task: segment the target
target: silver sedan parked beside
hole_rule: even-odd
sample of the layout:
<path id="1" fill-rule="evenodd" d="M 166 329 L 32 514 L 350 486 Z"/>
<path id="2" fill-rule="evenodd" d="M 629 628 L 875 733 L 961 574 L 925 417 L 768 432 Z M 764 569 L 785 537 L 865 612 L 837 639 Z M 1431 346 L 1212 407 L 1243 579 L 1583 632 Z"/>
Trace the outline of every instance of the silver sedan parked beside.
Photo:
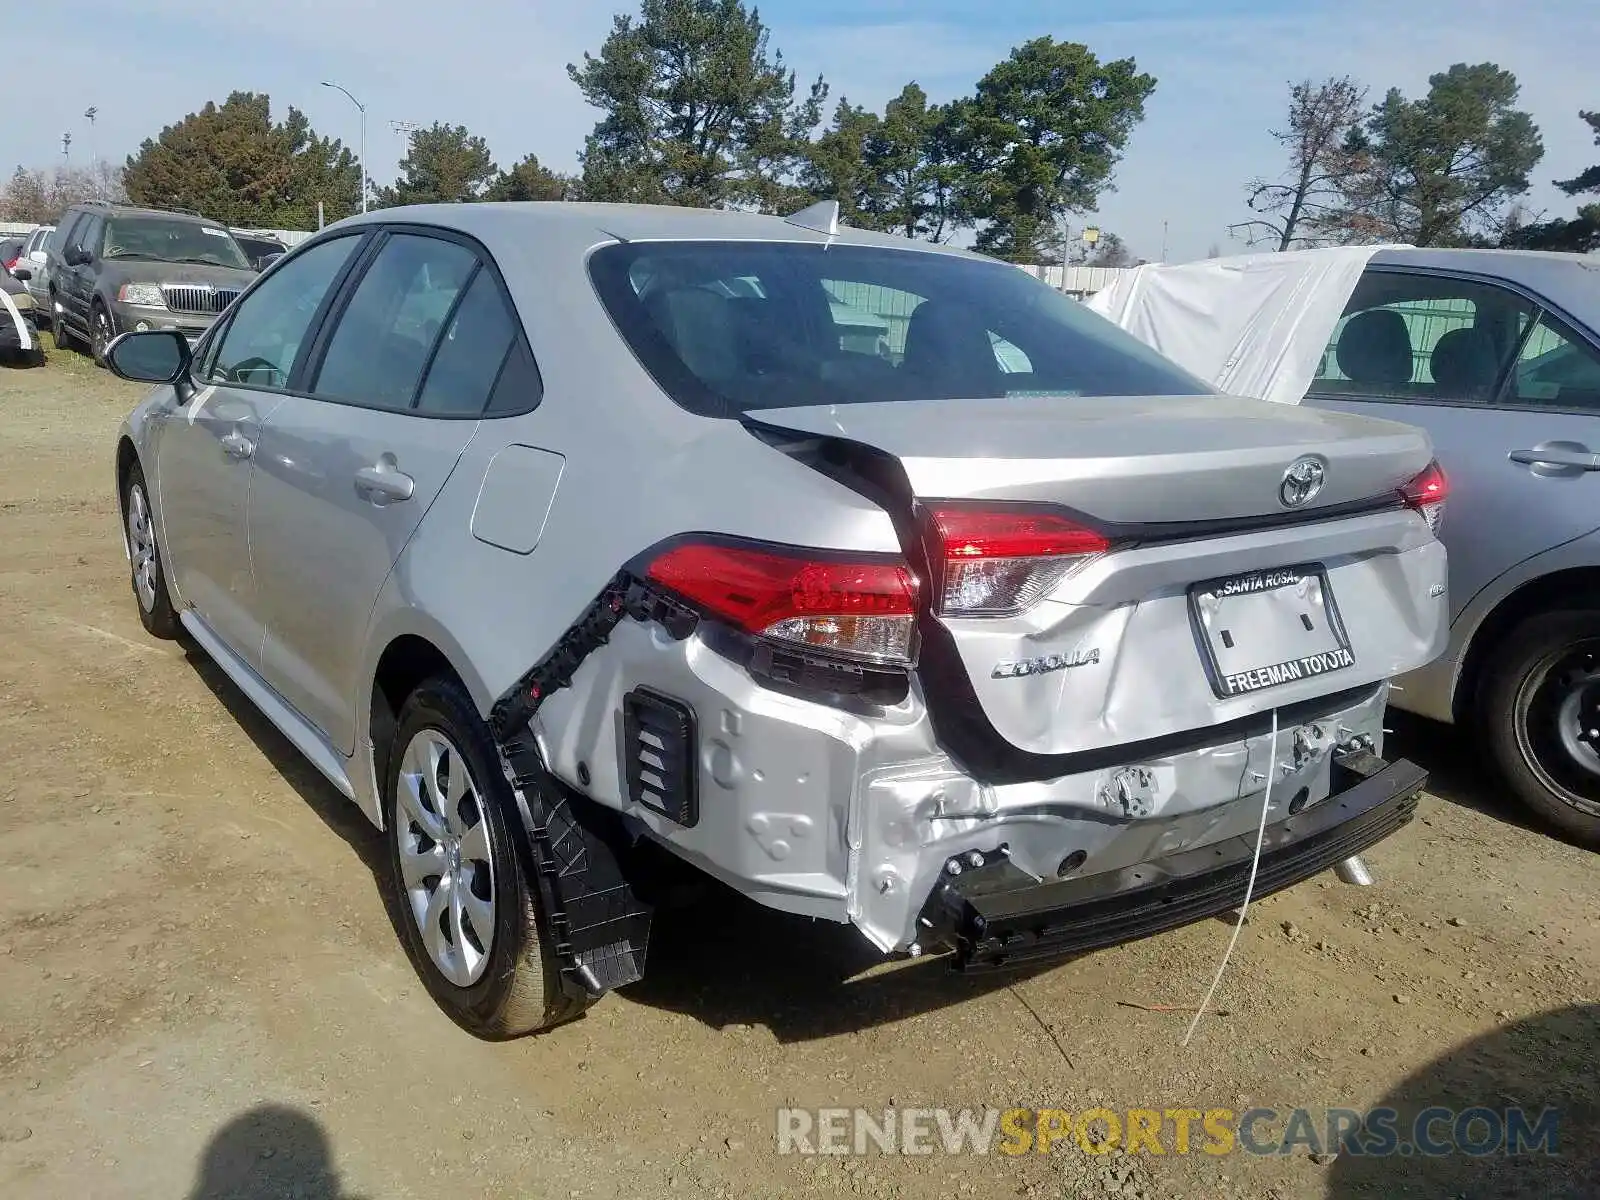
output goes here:
<path id="1" fill-rule="evenodd" d="M 839 228 L 834 205 L 789 217 L 619 206 L 479 204 L 387 210 L 334 225 L 290 252 L 235 301 L 193 351 L 174 332 L 127 333 L 107 354 L 118 374 L 158 384 L 123 426 L 114 461 L 138 612 L 152 635 L 187 633 L 386 836 L 410 954 L 436 1001 L 467 1029 L 489 1037 L 549 1026 L 640 975 L 660 881 L 687 867 L 775 909 L 853 925 L 883 953 L 949 950 L 955 966 L 975 969 L 1107 945 L 1220 912 L 1338 864 L 1405 824 L 1426 776 L 1380 757 L 1388 679 L 1434 658 L 1446 640 L 1445 553 L 1431 530 L 1444 496 L 1426 435 L 1400 423 L 1225 397 L 1019 270 L 963 251 Z"/>

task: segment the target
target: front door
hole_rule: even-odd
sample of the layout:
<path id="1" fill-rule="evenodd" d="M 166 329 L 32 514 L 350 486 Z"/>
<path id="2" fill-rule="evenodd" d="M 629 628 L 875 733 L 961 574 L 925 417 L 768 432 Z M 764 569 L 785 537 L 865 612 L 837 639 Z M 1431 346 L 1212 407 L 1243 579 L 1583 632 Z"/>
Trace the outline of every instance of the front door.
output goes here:
<path id="1" fill-rule="evenodd" d="M 212 630 L 246 661 L 255 662 L 263 631 L 256 615 L 247 523 L 251 476 L 263 418 L 280 401 L 278 395 L 213 384 L 202 387 L 187 404 L 168 415 L 157 446 L 157 473 L 168 575 L 180 605 L 190 605 Z"/>
<path id="2" fill-rule="evenodd" d="M 313 320 L 360 240 L 357 234 L 309 248 L 245 297 L 200 357 L 196 394 L 168 418 L 156 452 L 168 574 L 182 599 L 248 664 L 258 667 L 264 627 L 260 614 L 250 539 L 250 502 L 265 419 L 283 402 L 294 365 Z"/>

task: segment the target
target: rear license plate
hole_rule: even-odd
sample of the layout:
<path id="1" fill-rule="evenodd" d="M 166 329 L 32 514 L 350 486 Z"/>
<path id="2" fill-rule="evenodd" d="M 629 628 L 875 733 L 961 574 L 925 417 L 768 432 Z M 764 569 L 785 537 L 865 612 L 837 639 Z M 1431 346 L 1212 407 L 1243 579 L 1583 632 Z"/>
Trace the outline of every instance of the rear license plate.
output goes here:
<path id="1" fill-rule="evenodd" d="M 1317 565 L 1303 565 L 1249 573 L 1206 581 L 1190 586 L 1189 595 L 1191 619 L 1213 689 L 1220 698 L 1233 697 L 1352 667 L 1355 661 L 1323 569 Z"/>

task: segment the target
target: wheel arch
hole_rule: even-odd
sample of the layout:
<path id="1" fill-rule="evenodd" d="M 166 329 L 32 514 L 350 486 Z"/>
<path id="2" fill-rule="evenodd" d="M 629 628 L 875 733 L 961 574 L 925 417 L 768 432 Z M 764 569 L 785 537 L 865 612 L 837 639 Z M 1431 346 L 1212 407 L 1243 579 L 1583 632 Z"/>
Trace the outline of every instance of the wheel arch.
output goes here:
<path id="1" fill-rule="evenodd" d="M 1503 597 L 1481 620 L 1471 635 L 1453 693 L 1452 708 L 1457 723 L 1468 721 L 1476 699 L 1484 667 L 1494 649 L 1511 630 L 1528 618 L 1539 613 L 1574 607 L 1600 607 L 1600 566 L 1577 566 L 1554 571 L 1523 583 Z"/>
<path id="2" fill-rule="evenodd" d="M 131 556 L 131 548 L 128 544 L 126 496 L 129 478 L 134 465 L 141 461 L 132 437 L 126 431 L 119 436 L 115 456 L 115 462 L 117 497 L 125 554 Z"/>
<path id="3" fill-rule="evenodd" d="M 482 717 L 487 713 L 483 681 L 466 664 L 458 645 L 441 630 L 412 627 L 390 630 L 375 655 L 364 700 L 369 753 L 365 755 L 372 772 L 372 806 L 367 815 L 382 829 L 384 825 L 383 789 L 399 715 L 407 697 L 425 680 L 438 676 L 452 677 L 466 689 Z"/>

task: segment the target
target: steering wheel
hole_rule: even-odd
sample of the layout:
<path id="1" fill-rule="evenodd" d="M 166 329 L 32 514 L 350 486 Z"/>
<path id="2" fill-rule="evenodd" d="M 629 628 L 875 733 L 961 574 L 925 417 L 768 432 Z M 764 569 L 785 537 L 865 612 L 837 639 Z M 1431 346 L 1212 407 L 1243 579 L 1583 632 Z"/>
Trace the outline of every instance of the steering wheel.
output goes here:
<path id="1" fill-rule="evenodd" d="M 270 371 L 276 374 L 280 372 L 277 364 L 256 355 L 233 365 L 228 372 L 232 382 L 241 383 L 251 382 L 246 376 L 251 372 L 263 369 Z"/>

